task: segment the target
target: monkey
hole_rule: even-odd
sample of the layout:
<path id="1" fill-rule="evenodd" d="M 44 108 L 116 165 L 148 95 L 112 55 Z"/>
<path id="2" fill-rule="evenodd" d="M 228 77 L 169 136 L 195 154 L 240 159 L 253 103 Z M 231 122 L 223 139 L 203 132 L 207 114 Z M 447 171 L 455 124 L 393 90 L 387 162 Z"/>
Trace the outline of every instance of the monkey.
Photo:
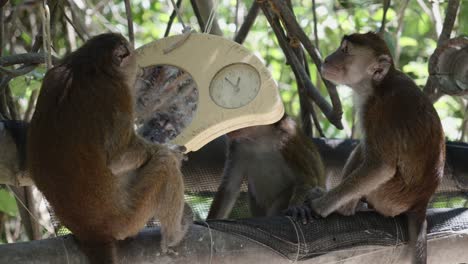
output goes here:
<path id="1" fill-rule="evenodd" d="M 82 249 L 92 263 L 117 263 L 116 241 L 136 235 L 151 217 L 156 216 L 161 224 L 161 250 L 166 253 L 169 247 L 175 246 L 182 240 L 192 219 L 190 208 L 184 203 L 184 183 L 180 169 L 181 153 L 164 145 L 149 143 L 134 132 L 134 85 L 137 75 L 137 66 L 135 54 L 128 42 L 122 35 L 115 33 L 105 33 L 91 38 L 81 47 L 64 58 L 61 63 L 48 71 L 44 78 L 34 114 L 28 130 L 27 165 L 32 179 L 51 205 L 62 224 L 72 231 Z"/>
<path id="2" fill-rule="evenodd" d="M 222 178 L 222 182 L 219 187 L 209 211 L 207 219 L 219 219 L 228 217 L 239 194 L 242 181 L 246 176 L 248 183 L 249 205 L 252 216 L 257 217 L 278 215 L 290 205 L 298 205 L 302 203 L 308 190 L 315 186 L 325 187 L 325 172 L 321 157 L 316 147 L 313 143 L 296 124 L 293 119 L 285 115 L 280 121 L 270 125 L 254 126 L 245 128 L 228 133 L 228 151 Z"/>
<path id="3" fill-rule="evenodd" d="M 307 200 L 305 206 L 288 210 L 289 214 L 299 218 L 308 218 L 305 222 L 312 216 L 326 217 L 334 211 L 347 215 L 353 215 L 360 199 L 364 198 L 370 207 L 382 215 L 392 217 L 405 213 L 408 219 L 409 243 L 409 258 L 412 264 L 427 263 L 427 231 L 426 212 L 429 200 L 442 179 L 445 160 L 445 151 L 444 134 L 439 117 L 431 102 L 410 77 L 395 68 L 392 56 L 384 40 L 377 33 L 367 33 L 356 33 L 343 37 L 339 48 L 325 59 L 321 69 L 322 77 L 335 83 L 349 86 L 359 98 L 357 105 L 359 116 L 359 126 L 363 136 L 359 143 L 350 155 L 342 172 L 343 180 L 338 186 L 322 194 L 317 193 L 317 189 L 311 191 Z"/>

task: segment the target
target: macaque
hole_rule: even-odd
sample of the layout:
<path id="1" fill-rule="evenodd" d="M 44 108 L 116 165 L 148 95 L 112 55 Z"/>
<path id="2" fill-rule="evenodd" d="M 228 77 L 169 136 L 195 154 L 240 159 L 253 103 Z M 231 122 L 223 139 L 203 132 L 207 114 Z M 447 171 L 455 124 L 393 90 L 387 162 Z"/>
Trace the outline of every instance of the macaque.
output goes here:
<path id="1" fill-rule="evenodd" d="M 134 133 L 134 109 L 133 88 L 137 73 L 137 67 L 135 55 L 126 39 L 119 34 L 109 33 L 93 37 L 80 48 L 65 58 L 61 64 L 48 71 L 44 79 L 34 115 L 29 128 L 27 166 L 36 185 L 42 191 L 62 223 L 72 231 L 91 263 L 117 263 L 116 242 L 137 234 L 150 218 L 154 216 L 160 220 L 162 232 L 161 247 L 163 253 L 180 242 L 192 220 L 190 208 L 184 206 L 184 183 L 180 168 L 181 152 L 162 145 L 149 143 Z"/>
<path id="2" fill-rule="evenodd" d="M 312 191 L 312 197 L 306 202 L 306 206 L 293 209 L 288 213 L 309 217 L 315 215 L 325 217 L 336 211 L 346 215 L 353 215 L 361 197 L 365 199 L 371 207 L 384 216 L 395 216 L 406 212 L 408 219 L 411 263 L 426 263 L 426 250 L 427 246 L 426 233 L 426 211 L 429 200 L 443 177 L 445 154 L 444 135 L 440 120 L 431 102 L 409 77 L 395 68 L 389 49 L 379 35 L 370 32 L 365 34 L 354 34 L 343 37 L 340 47 L 325 59 L 321 71 L 324 78 L 338 84 L 343 84 L 352 88 L 359 98 L 357 107 L 359 115 L 359 124 L 363 137 L 348 159 L 342 172 L 343 180 L 341 184 L 317 198 L 317 192 Z"/>
<path id="3" fill-rule="evenodd" d="M 244 128 L 228 134 L 228 151 L 222 181 L 209 211 L 207 219 L 220 219 L 228 217 L 238 197 L 243 179 L 247 177 L 248 185 L 249 203 L 251 214 L 256 217 L 278 215 L 289 206 L 302 204 L 309 189 L 318 186 L 324 187 L 325 183 L 325 173 L 321 158 L 314 144 L 302 131 L 291 118 L 285 116 L 278 122 L 274 124 Z"/>

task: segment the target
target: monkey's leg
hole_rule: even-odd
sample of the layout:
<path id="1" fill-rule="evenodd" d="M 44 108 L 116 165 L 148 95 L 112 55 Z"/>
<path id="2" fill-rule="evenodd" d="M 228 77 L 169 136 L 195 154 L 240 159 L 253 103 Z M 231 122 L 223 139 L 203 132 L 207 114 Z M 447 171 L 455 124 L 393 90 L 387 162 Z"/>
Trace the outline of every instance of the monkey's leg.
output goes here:
<path id="1" fill-rule="evenodd" d="M 408 221 L 409 243 L 409 254 L 411 258 L 411 264 L 426 264 L 427 258 L 427 221 L 425 215 L 425 209 L 424 211 L 408 212 L 407 215 Z"/>
<path id="2" fill-rule="evenodd" d="M 234 166 L 232 162 L 228 162 L 224 170 L 223 175 L 222 181 L 214 198 L 212 203 L 208 214 L 207 219 L 223 219 L 228 217 L 239 195 L 240 191 L 241 184 L 244 176 L 243 166 Z"/>
<path id="3" fill-rule="evenodd" d="M 184 206 L 184 187 L 183 178 L 180 168 L 180 161 L 173 151 L 162 145 L 148 143 L 139 137 L 135 136 L 127 151 L 122 152 L 122 157 L 128 157 L 128 160 L 117 156 L 114 160 L 125 162 L 120 165 L 120 171 L 125 171 L 133 167 L 138 167 L 129 173 L 115 176 L 121 178 L 122 193 L 128 195 L 128 219 L 125 223 L 120 225 L 121 232 L 118 237 L 124 238 L 136 234 L 145 224 L 151 217 L 155 216 L 160 220 L 162 233 L 161 246 L 162 251 L 167 251 L 168 246 L 176 245 L 183 237 L 187 229 L 183 224 Z M 137 165 L 145 158 L 143 157 L 148 157 L 139 168 Z M 119 168 L 115 164 L 113 168 Z"/>
<path id="4" fill-rule="evenodd" d="M 348 158 L 342 170 L 342 179 L 344 179 L 348 177 L 354 169 L 355 170 L 362 162 L 362 148 L 360 143 L 359 145 L 357 145 Z M 355 214 L 357 208 L 360 202 L 360 198 L 352 200 L 338 209 L 337 208 L 337 212 L 343 215 L 347 216 Z"/>
<path id="5" fill-rule="evenodd" d="M 132 171 L 142 166 L 147 162 L 150 157 L 150 152 L 146 150 L 151 147 L 151 143 L 146 142 L 144 139 L 139 137 L 140 136 L 135 135 L 132 140 L 127 149 L 124 150 L 118 153 L 113 157 L 111 157 L 108 166 L 112 173 L 117 175 Z"/>
<path id="6" fill-rule="evenodd" d="M 163 253 L 167 251 L 169 247 L 177 245 L 183 238 L 189 226 L 192 222 L 192 215 L 189 211 L 189 207 L 185 209 L 183 176 L 180 170 L 180 162 L 176 156 L 167 148 L 163 146 L 158 146 L 155 152 L 145 166 L 140 169 L 141 171 L 137 177 L 147 178 L 156 182 L 152 183 L 157 186 L 151 196 L 147 199 L 149 203 L 144 205 L 145 210 L 151 210 L 159 220 L 161 224 L 162 239 L 161 240 L 161 249 Z M 141 180 L 135 190 L 136 193 L 143 191 L 148 188 L 149 184 L 144 184 Z M 154 207 L 156 204 L 156 211 Z M 184 219 L 184 217 L 191 219 Z"/>
<path id="7" fill-rule="evenodd" d="M 344 179 L 342 183 L 321 197 L 310 202 L 310 206 L 313 211 L 323 217 L 327 216 L 334 211 L 350 202 L 360 198 L 371 192 L 389 180 L 394 176 L 396 169 L 394 166 L 389 166 L 383 163 L 374 161 L 372 162 L 368 161 L 365 162 Z"/>
<path id="8" fill-rule="evenodd" d="M 267 209 L 266 214 L 266 216 L 272 216 L 279 215 L 281 211 L 287 209 L 291 199 L 293 192 L 292 188 L 287 188 L 281 192 L 271 204 Z"/>
<path id="9" fill-rule="evenodd" d="M 248 194 L 249 200 L 249 206 L 250 212 L 252 217 L 262 217 L 266 215 L 266 209 L 258 203 L 253 195 L 249 192 L 249 196 Z"/>

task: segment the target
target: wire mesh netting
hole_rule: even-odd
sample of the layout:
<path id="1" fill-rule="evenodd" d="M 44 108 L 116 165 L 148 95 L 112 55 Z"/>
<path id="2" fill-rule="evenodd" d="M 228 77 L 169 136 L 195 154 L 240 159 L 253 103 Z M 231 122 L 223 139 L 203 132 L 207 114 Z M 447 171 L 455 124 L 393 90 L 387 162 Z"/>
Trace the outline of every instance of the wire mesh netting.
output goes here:
<path id="1" fill-rule="evenodd" d="M 247 184 L 244 182 L 238 199 L 230 215 L 230 220 L 209 220 L 209 226 L 213 229 L 234 234 L 264 245 L 290 259 L 306 259 L 333 251 L 362 246 L 399 246 L 408 240 L 405 216 L 391 217 L 383 217 L 376 213 L 368 212 L 361 212 L 343 221 L 343 216 L 333 214 L 325 219 L 317 219 L 312 224 L 304 225 L 288 217 L 281 216 L 266 218 L 250 218 L 247 190 Z M 186 192 L 186 200 L 191 206 L 194 212 L 196 223 L 203 225 L 213 198 L 220 184 L 225 158 L 225 143 L 223 139 L 218 139 L 196 153 L 189 154 L 188 161 L 184 163 L 182 169 L 185 178 Z M 429 205 L 431 209 L 428 213 L 428 236 L 436 236 L 445 232 L 468 231 L 468 194 L 463 175 L 454 174 L 453 167 L 449 165 L 446 169 L 445 177 Z M 328 176 L 327 189 L 336 186 L 340 181 L 336 169 L 327 171 Z M 67 229 L 61 228 L 59 222 L 52 212 L 52 220 L 59 234 L 69 233 Z M 148 227 L 158 226 L 157 220 L 148 221 Z M 453 155 L 459 149 L 451 150 L 448 155 Z M 455 210 L 439 209 L 441 208 L 460 208 Z"/>

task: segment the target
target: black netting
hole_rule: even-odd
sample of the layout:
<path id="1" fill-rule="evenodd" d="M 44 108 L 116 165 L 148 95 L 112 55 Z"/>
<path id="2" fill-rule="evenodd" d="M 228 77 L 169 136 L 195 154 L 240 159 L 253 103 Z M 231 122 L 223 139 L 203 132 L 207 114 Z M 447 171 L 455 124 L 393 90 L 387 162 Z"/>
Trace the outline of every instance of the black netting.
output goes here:
<path id="1" fill-rule="evenodd" d="M 347 217 L 333 214 L 325 219 L 316 219 L 312 223 L 305 225 L 286 217 L 279 217 L 232 220 L 212 220 L 208 221 L 210 228 L 238 235 L 262 244 L 290 259 L 306 259 L 334 251 L 347 249 L 358 246 L 398 246 L 408 241 L 406 220 L 404 216 L 399 216 L 394 218 L 384 217 L 374 212 L 360 212 L 352 217 Z M 428 213 L 428 236 L 436 236 L 442 233 L 453 232 L 464 230 L 468 230 L 468 209 L 461 208 L 457 209 L 431 209 Z"/>
<path id="2" fill-rule="evenodd" d="M 404 217 L 386 218 L 375 213 L 367 212 L 359 213 L 353 217 L 345 217 L 334 214 L 324 219 L 317 219 L 314 223 L 307 225 L 295 222 L 291 218 L 281 217 L 247 219 L 250 215 L 248 203 L 247 187 L 245 182 L 241 189 L 241 193 L 231 214 L 230 218 L 239 220 L 223 220 L 209 221 L 209 226 L 214 229 L 235 234 L 262 244 L 291 259 L 296 259 L 298 253 L 301 260 L 326 253 L 331 251 L 366 245 L 385 246 L 396 246 L 407 240 L 406 222 Z M 223 139 L 218 139 L 197 152 L 189 154 L 188 161 L 184 163 L 182 170 L 185 178 L 186 192 L 186 199 L 193 209 L 196 221 L 204 221 L 208 212 L 212 200 L 220 183 L 225 157 L 225 144 Z M 468 193 L 466 189 L 460 188 L 462 180 L 455 178 L 453 171 L 447 171 L 445 178 L 430 203 L 430 208 L 468 208 Z M 441 232 L 468 230 L 468 213 L 463 209 L 448 211 L 437 209 L 430 212 L 428 216 L 428 232 L 435 235 Z M 337 173 L 329 172 L 327 185 L 331 187 L 337 185 L 341 179 L 336 177 Z M 157 221 L 149 221 L 148 227 L 157 226 Z M 52 213 L 52 219 L 57 229 L 59 225 Z M 67 233 L 67 229 L 60 229 L 59 234 Z"/>

